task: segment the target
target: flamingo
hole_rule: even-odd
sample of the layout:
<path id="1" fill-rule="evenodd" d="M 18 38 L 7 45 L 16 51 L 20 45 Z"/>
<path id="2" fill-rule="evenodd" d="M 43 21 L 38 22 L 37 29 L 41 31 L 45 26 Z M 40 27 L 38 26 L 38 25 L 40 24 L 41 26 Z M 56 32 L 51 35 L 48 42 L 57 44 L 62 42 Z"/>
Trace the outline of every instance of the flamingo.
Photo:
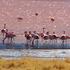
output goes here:
<path id="1" fill-rule="evenodd" d="M 27 48 L 31 48 L 32 42 L 32 34 L 30 30 L 28 34 L 26 30 L 25 33 L 24 31 L 25 37 L 27 41 Z"/>
<path id="2" fill-rule="evenodd" d="M 32 45 L 34 46 L 36 40 L 37 44 L 36 42 L 38 48 L 38 44 L 39 36 L 38 34 L 35 30 L 32 35 L 33 40 L 32 41 Z"/>
<path id="3" fill-rule="evenodd" d="M 57 36 L 55 32 L 53 32 L 53 33 L 50 37 L 51 40 L 57 40 L 58 37 Z"/>
<path id="4" fill-rule="evenodd" d="M 44 40 L 48 40 L 49 38 L 49 32 L 45 32 L 47 33 L 44 33 L 43 38 Z"/>
<path id="5" fill-rule="evenodd" d="M 46 36 L 45 29 L 46 28 L 42 28 L 43 30 L 43 32 L 38 35 L 42 38 L 42 42 L 44 40 L 44 36 Z"/>
<path id="6" fill-rule="evenodd" d="M 29 43 L 27 42 L 31 39 L 30 38 L 26 30 L 25 32 L 24 32 L 27 43 L 27 46 L 28 46 Z M 28 48 L 29 47 L 27 47 L 27 48 Z"/>
<path id="7" fill-rule="evenodd" d="M 41 33 L 39 34 L 43 40 L 45 40 L 49 39 L 49 32 L 45 33 Z"/>
<path id="8" fill-rule="evenodd" d="M 43 29 L 43 32 L 38 35 L 42 36 L 40 37 L 43 38 L 45 33 L 45 28 L 41 28 Z"/>
<path id="9" fill-rule="evenodd" d="M 4 44 L 6 39 L 8 39 L 9 42 L 9 39 L 11 44 L 13 39 L 16 35 L 15 36 L 14 32 L 8 32 L 8 29 L 4 30 L 1 30 L 1 32 L 5 34 L 5 37 L 3 39 L 3 44 Z"/>
<path id="10" fill-rule="evenodd" d="M 60 38 L 62 41 L 63 44 L 67 38 L 64 30 L 63 33 L 61 37 Z"/>
<path id="11" fill-rule="evenodd" d="M 39 36 L 41 37 L 43 45 L 44 45 L 48 42 L 49 38 L 49 32 L 45 32 L 47 33 L 44 32 L 42 33 L 40 33 Z"/>
<path id="12" fill-rule="evenodd" d="M 4 26 L 2 30 L 1 31 L 2 35 L 3 33 L 3 38 L 5 36 L 5 32 L 9 29 L 6 29 L 6 24 L 4 24 Z"/>
<path id="13" fill-rule="evenodd" d="M 58 37 L 59 38 L 55 32 L 53 32 L 53 34 L 49 36 L 49 38 L 52 42 L 56 44 L 57 42 Z"/>
<path id="14" fill-rule="evenodd" d="M 70 37 L 66 36 L 66 32 L 64 30 L 63 33 L 61 37 L 59 38 L 63 41 L 62 42 L 63 47 L 64 45 L 68 38 L 69 40 L 70 38 Z"/>

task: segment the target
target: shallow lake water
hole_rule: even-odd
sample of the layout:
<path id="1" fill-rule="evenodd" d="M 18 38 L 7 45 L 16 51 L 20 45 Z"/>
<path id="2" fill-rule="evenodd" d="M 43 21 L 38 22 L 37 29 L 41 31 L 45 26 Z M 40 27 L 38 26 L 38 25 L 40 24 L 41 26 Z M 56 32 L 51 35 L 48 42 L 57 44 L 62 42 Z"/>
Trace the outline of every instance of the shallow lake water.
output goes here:
<path id="1" fill-rule="evenodd" d="M 18 58 L 32 56 L 30 57 L 43 58 L 70 58 L 70 41 L 69 40 L 63 44 L 62 45 L 62 41 L 60 40 L 57 41 L 57 44 L 55 41 L 51 41 L 51 43 L 48 39 L 48 41 L 43 41 L 39 40 L 38 45 L 35 41 L 35 45 L 30 47 L 26 45 L 26 42 L 22 41 L 21 43 L 19 42 L 15 42 L 11 44 L 5 43 L 7 44 L 4 44 L 0 43 L 0 56 L 1 58 L 10 59 L 14 59 Z"/>
<path id="2" fill-rule="evenodd" d="M 29 57 L 27 56 L 31 57 L 42 58 L 62 58 L 60 59 L 65 58 L 70 58 L 70 49 L 62 49 L 54 50 L 56 49 L 50 50 L 45 49 L 47 50 L 45 50 L 41 49 L 43 50 L 39 49 L 26 49 L 22 50 L 8 49 L 2 49 L 4 50 L 0 50 L 0 56 L 1 58 L 10 59 L 14 59 L 24 57 Z"/>

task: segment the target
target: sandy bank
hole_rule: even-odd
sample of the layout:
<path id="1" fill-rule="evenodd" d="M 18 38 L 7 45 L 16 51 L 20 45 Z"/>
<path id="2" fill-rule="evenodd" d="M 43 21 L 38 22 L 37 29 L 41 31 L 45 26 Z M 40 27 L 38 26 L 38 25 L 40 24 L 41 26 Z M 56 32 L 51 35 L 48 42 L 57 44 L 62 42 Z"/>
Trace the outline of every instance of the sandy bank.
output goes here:
<path id="1" fill-rule="evenodd" d="M 70 70 L 70 59 L 63 59 L 65 60 L 60 59 L 56 60 L 58 59 L 47 60 L 49 59 L 39 59 L 28 57 L 23 57 L 25 58 L 14 60 L 8 60 L 0 59 L 0 70 Z"/>

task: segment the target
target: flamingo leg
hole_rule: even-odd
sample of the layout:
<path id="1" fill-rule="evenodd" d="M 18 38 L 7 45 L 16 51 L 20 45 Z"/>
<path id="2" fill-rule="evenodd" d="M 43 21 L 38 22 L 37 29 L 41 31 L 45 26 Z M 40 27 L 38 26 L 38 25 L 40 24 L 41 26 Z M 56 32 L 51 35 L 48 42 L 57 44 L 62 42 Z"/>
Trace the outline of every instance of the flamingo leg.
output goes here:
<path id="1" fill-rule="evenodd" d="M 32 48 L 31 47 L 31 40 L 28 40 L 28 49 Z"/>
<path id="2" fill-rule="evenodd" d="M 26 48 L 28 48 L 28 40 L 26 38 Z"/>
<path id="3" fill-rule="evenodd" d="M 29 48 L 33 47 L 32 46 L 32 39 L 30 39 L 30 44 Z"/>
<path id="4" fill-rule="evenodd" d="M 37 41 L 37 48 L 39 48 L 38 43 L 38 38 Z"/>
<path id="5" fill-rule="evenodd" d="M 31 47 L 31 41 L 29 40 L 27 40 L 27 44 L 26 45 L 27 49 Z"/>
<path id="6" fill-rule="evenodd" d="M 11 38 L 10 42 L 12 45 L 13 41 L 13 38 Z"/>
<path id="7" fill-rule="evenodd" d="M 5 44 L 5 39 L 7 38 L 6 36 L 3 40 L 3 44 Z"/>
<path id="8" fill-rule="evenodd" d="M 62 40 L 62 48 L 64 48 L 64 46 L 65 40 Z"/>
<path id="9" fill-rule="evenodd" d="M 34 45 L 34 39 L 32 42 L 32 48 Z"/>

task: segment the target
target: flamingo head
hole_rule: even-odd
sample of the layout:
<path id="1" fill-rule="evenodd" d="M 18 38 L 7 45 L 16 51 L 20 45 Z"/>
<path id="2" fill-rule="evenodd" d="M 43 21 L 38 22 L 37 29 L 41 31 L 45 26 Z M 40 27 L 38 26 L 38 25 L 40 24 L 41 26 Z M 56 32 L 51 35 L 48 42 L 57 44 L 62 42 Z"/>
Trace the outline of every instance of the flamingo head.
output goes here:
<path id="1" fill-rule="evenodd" d="M 29 31 L 29 34 L 31 34 L 31 31 Z"/>
<path id="2" fill-rule="evenodd" d="M 55 32 L 52 33 L 55 34 Z"/>
<path id="3" fill-rule="evenodd" d="M 36 31 L 33 31 L 33 33 L 36 33 Z"/>
<path id="4" fill-rule="evenodd" d="M 47 35 L 49 35 L 49 32 L 46 32 Z"/>
<path id="5" fill-rule="evenodd" d="M 5 33 L 8 32 L 8 29 L 3 29 L 2 28 L 1 33 Z"/>
<path id="6" fill-rule="evenodd" d="M 25 31 L 24 34 L 27 34 L 27 31 Z"/>

